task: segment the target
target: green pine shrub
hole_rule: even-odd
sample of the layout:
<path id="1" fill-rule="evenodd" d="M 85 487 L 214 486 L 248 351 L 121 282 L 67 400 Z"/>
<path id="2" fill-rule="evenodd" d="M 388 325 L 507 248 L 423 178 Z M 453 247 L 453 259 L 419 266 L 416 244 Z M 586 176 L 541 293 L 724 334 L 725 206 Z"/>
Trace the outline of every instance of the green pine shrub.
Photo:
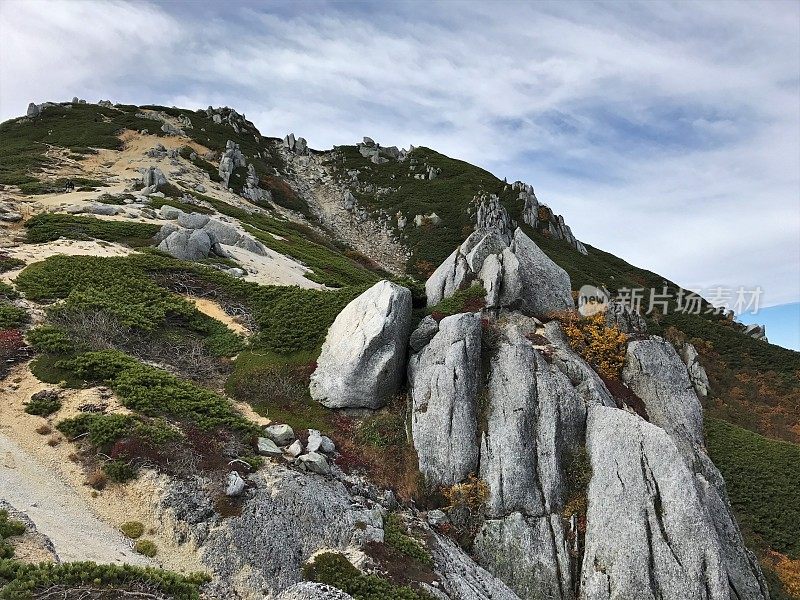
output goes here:
<path id="1" fill-rule="evenodd" d="M 331 585 L 351 595 L 356 600 L 386 600 L 390 598 L 394 600 L 433 600 L 429 594 L 409 587 L 396 585 L 385 579 L 376 575 L 362 573 L 355 567 L 341 554 L 327 552 L 317 555 L 312 562 L 306 564 L 303 569 L 304 577 L 308 580 Z"/>

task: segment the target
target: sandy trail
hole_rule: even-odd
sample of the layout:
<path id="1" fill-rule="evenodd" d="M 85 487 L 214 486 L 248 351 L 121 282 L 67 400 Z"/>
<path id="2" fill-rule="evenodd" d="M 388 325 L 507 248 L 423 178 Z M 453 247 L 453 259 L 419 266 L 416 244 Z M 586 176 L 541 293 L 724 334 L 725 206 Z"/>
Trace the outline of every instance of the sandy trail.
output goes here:
<path id="1" fill-rule="evenodd" d="M 26 513 L 36 525 L 39 531 L 51 539 L 62 562 L 85 560 L 101 563 L 125 563 L 141 565 L 151 564 L 148 559 L 134 552 L 120 533 L 96 517 L 81 497 L 70 487 L 6 436 L 0 432 L 0 496 L 16 508 Z"/>

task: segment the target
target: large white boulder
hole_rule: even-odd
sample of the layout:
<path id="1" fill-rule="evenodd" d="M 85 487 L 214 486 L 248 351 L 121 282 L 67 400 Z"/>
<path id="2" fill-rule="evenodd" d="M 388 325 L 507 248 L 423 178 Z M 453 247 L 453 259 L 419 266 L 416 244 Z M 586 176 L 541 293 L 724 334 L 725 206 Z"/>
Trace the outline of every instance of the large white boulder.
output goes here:
<path id="1" fill-rule="evenodd" d="M 329 408 L 380 408 L 396 393 L 402 378 L 411 319 L 412 303 L 410 290 L 383 279 L 349 303 L 341 312 L 330 327 L 314 372 L 311 377 L 310 391 L 313 398 Z"/>

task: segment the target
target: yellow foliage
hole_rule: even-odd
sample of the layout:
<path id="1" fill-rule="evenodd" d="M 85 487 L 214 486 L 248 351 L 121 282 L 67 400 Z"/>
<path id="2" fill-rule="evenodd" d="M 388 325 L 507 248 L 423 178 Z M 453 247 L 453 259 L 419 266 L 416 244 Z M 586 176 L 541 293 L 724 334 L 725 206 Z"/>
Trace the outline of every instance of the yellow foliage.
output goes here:
<path id="1" fill-rule="evenodd" d="M 791 597 L 800 597 L 800 560 L 793 560 L 786 556 L 774 551 L 769 551 L 771 561 L 774 569 L 785 589 Z"/>
<path id="2" fill-rule="evenodd" d="M 600 313 L 584 318 L 571 317 L 562 320 L 562 327 L 569 340 L 571 346 L 577 352 L 603 376 L 610 379 L 619 379 L 624 362 L 627 341 L 626 335 L 615 326 L 610 327 L 605 324 L 605 313 Z"/>
<path id="3" fill-rule="evenodd" d="M 470 474 L 467 480 L 462 483 L 453 485 L 448 488 L 443 489 L 443 494 L 451 507 L 458 508 L 466 508 L 472 511 L 479 509 L 484 505 L 489 495 L 489 489 L 487 484 L 482 480 L 477 478 L 474 474 Z"/>

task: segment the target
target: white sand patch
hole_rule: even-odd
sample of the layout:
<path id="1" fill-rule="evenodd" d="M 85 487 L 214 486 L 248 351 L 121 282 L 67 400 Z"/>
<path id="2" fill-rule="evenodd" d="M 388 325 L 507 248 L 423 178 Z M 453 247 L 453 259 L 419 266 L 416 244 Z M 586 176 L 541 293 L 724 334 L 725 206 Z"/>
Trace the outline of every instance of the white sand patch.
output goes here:
<path id="1" fill-rule="evenodd" d="M 273 250 L 266 248 L 267 255 L 263 256 L 235 246 L 223 245 L 224 250 L 249 273 L 243 279 L 265 285 L 284 285 L 288 286 L 295 285 L 302 288 L 311 289 L 325 289 L 324 285 L 311 281 L 304 276 L 312 271 L 303 265 Z"/>

